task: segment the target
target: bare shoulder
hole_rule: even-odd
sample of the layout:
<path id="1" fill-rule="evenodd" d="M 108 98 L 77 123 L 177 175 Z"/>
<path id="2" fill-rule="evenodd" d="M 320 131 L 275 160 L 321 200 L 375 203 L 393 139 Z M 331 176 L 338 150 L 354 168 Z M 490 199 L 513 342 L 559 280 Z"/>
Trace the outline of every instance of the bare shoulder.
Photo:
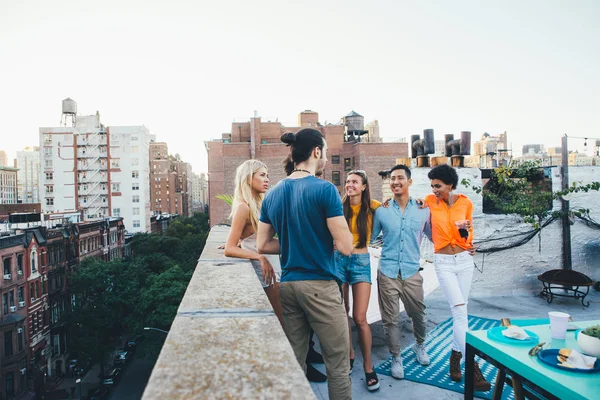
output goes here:
<path id="1" fill-rule="evenodd" d="M 249 215 L 250 209 L 249 205 L 247 203 L 243 202 L 237 202 L 233 207 L 233 214 L 234 216 L 238 214 L 245 215 L 245 216 Z"/>

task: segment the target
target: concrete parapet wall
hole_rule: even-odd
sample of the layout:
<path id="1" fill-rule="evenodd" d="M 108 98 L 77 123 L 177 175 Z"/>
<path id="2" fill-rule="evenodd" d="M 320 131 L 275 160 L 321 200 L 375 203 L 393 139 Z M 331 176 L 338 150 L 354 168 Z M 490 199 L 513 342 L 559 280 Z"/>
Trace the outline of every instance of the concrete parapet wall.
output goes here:
<path id="1" fill-rule="evenodd" d="M 146 388 L 143 399 L 220 399 L 224 398 L 299 399 L 315 399 L 314 394 L 295 358 L 293 351 L 277 319 L 249 261 L 228 258 L 216 247 L 225 243 L 228 227 L 216 226 L 212 228 L 204 249 Z"/>

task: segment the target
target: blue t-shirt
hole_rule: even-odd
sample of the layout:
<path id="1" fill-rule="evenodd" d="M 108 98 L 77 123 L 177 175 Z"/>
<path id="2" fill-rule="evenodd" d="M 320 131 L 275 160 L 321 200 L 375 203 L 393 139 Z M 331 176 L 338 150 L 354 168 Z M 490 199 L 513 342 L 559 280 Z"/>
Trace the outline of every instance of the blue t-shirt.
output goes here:
<path id="1" fill-rule="evenodd" d="M 343 215 L 341 199 L 335 187 L 332 183 L 317 178 L 311 175 L 301 179 L 284 179 L 266 193 L 262 206 L 260 221 L 272 225 L 278 236 L 281 252 L 281 263 L 282 271 L 281 282 L 305 280 L 335 280 L 336 273 L 333 251 L 333 238 L 327 226 L 327 219 Z"/>

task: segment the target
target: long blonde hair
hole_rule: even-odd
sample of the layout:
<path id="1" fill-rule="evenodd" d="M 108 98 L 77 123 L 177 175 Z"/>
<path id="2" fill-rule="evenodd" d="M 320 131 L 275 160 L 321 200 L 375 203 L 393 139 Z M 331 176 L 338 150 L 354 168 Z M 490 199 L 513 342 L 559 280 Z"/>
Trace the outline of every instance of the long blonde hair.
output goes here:
<path id="1" fill-rule="evenodd" d="M 252 180 L 255 173 L 262 168 L 268 169 L 264 163 L 258 160 L 251 159 L 244 162 L 236 168 L 235 186 L 233 203 L 230 218 L 233 217 L 233 213 L 237 205 L 242 202 L 247 204 L 250 210 L 249 217 L 250 222 L 255 232 L 258 230 L 258 221 L 260 214 L 260 210 L 264 196 L 264 193 L 260 193 L 257 197 L 254 196 L 252 190 Z"/>

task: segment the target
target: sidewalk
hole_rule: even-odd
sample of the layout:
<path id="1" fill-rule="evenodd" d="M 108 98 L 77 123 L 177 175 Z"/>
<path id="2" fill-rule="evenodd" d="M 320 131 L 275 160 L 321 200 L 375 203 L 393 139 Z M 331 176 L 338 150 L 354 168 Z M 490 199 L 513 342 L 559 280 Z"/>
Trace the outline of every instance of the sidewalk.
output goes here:
<path id="1" fill-rule="evenodd" d="M 89 391 L 98 387 L 103 383 L 99 376 L 101 371 L 100 365 L 98 364 L 92 367 L 85 375 L 80 383 L 76 383 L 78 377 L 65 377 L 57 387 L 57 389 L 67 390 L 65 391 L 71 395 L 71 388 L 75 386 L 75 396 L 72 398 L 77 400 L 87 397 Z M 107 365 L 105 369 L 109 368 Z M 80 389 L 82 393 L 80 394 Z"/>

